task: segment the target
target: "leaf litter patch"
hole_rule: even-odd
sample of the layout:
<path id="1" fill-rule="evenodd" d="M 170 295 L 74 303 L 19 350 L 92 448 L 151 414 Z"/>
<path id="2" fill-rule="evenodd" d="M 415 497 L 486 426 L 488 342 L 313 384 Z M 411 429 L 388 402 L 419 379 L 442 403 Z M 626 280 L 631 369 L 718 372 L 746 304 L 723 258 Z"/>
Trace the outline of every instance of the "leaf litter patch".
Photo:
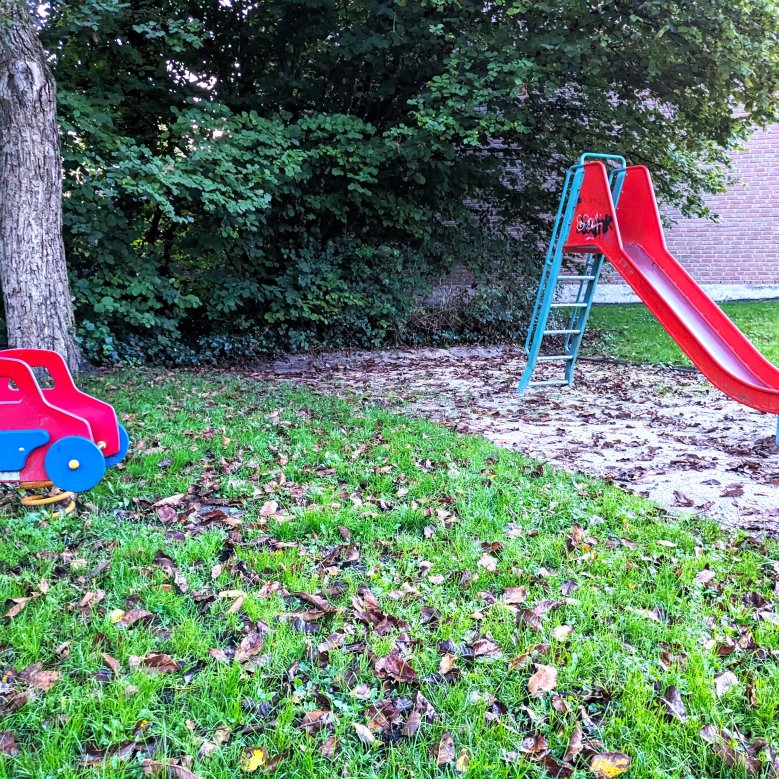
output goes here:
<path id="1" fill-rule="evenodd" d="M 704 514 L 728 527 L 779 533 L 779 448 L 774 445 L 775 418 L 732 401 L 706 382 L 700 374 L 663 367 L 646 367 L 579 360 L 573 388 L 539 387 L 518 397 L 515 390 L 526 361 L 520 349 L 508 346 L 331 353 L 294 357 L 258 364 L 250 375 L 260 379 L 288 379 L 323 392 L 361 398 L 366 402 L 399 405 L 408 413 L 446 424 L 459 432 L 479 434 L 495 443 L 563 469 L 599 477 L 674 511 Z M 540 365 L 537 379 L 559 378 L 559 366 Z"/>

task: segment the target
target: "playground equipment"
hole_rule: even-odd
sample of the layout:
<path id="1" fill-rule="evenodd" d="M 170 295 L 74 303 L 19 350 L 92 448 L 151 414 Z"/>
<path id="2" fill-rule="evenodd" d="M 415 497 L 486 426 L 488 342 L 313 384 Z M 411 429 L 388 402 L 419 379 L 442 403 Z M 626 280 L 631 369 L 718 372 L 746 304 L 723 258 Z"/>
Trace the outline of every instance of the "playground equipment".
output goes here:
<path id="1" fill-rule="evenodd" d="M 530 387 L 572 385 L 575 365 L 603 261 L 607 258 L 703 375 L 719 390 L 740 403 L 779 416 L 779 369 L 767 360 L 683 268 L 667 249 L 650 174 L 645 166 L 626 166 L 623 156 L 586 153 L 568 170 L 525 346 L 529 358 L 518 389 L 520 393 Z M 561 379 L 532 381 L 538 362 L 561 362 L 565 372 Z M 563 274 L 564 254 L 585 254 L 584 271 L 579 275 Z M 556 336 L 565 337 L 560 354 L 541 355 L 543 339 Z M 558 284 L 572 282 L 579 284 L 573 301 L 555 301 Z M 571 309 L 565 327 L 549 326 L 554 311 Z M 603 159 L 614 165 L 608 171 Z"/>
<path id="2" fill-rule="evenodd" d="M 22 498 L 23 504 L 33 506 L 66 502 L 68 512 L 74 508 L 73 493 L 89 490 L 103 478 L 106 468 L 120 463 L 129 449 L 129 439 L 112 406 L 78 390 L 63 358 L 55 352 L 36 349 L 8 349 L 0 351 L 0 482 L 17 484 L 25 490 L 54 486 L 63 492 L 44 497 L 29 495 Z M 47 371 L 54 386 L 41 388 L 32 369 Z"/>

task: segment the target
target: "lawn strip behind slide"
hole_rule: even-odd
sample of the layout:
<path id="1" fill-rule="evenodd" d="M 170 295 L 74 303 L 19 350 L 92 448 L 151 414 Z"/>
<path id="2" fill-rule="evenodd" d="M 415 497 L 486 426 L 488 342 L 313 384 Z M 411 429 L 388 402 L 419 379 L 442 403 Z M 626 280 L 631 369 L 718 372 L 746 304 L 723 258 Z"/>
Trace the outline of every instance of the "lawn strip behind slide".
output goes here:
<path id="1" fill-rule="evenodd" d="M 643 304 L 624 305 L 597 305 L 592 308 L 588 333 L 585 337 L 583 351 L 584 355 L 606 355 L 639 363 L 691 365 L 679 348 Z M 779 300 L 759 301 L 727 302 L 720 305 L 727 314 L 769 361 L 779 366 Z"/>

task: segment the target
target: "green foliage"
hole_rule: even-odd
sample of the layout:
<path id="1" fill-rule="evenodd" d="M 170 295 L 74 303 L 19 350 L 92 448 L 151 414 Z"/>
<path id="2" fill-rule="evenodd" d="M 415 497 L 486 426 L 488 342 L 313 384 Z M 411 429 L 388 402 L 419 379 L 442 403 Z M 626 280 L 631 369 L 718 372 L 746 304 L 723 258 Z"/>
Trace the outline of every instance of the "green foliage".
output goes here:
<path id="1" fill-rule="evenodd" d="M 528 278 L 557 193 L 558 173 L 582 150 L 605 148 L 651 166 L 661 193 L 688 213 L 705 212 L 698 194 L 720 187 L 728 152 L 755 124 L 774 119 L 779 81 L 779 22 L 769 0 L 706 0 L 691 6 L 633 0 L 617 4 L 460 0 L 275 0 L 254 4 L 192 0 L 56 0 L 48 5 L 42 31 L 58 83 L 66 180 L 65 233 L 82 336 L 92 358 L 188 361 L 235 352 L 341 344 L 371 345 L 409 333 L 410 317 L 435 280 L 483 243 L 518 225 L 522 239 L 504 239 L 503 268 Z M 483 330 L 471 307 L 476 336 Z M 472 338 L 470 325 L 456 337 Z"/>

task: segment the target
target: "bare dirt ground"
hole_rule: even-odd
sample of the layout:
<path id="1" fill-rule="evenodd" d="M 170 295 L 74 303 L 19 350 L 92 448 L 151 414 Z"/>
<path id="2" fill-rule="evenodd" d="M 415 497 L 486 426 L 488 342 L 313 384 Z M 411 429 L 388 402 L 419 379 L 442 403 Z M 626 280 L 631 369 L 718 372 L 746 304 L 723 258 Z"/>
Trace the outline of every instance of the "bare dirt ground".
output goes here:
<path id="1" fill-rule="evenodd" d="M 728 526 L 779 533 L 779 448 L 774 446 L 775 418 L 735 403 L 713 388 L 697 373 L 580 360 L 574 388 L 538 388 L 518 397 L 515 390 L 524 365 L 524 355 L 515 347 L 476 347 L 342 353 L 297 357 L 260 365 L 251 374 L 262 379 L 286 379 L 328 393 L 399 405 L 404 412 L 438 421 L 463 432 L 477 433 L 498 444 L 560 468 L 605 478 L 632 492 L 645 496 L 671 510 L 702 513 Z M 559 378 L 561 368 L 544 365 L 537 378 Z"/>

